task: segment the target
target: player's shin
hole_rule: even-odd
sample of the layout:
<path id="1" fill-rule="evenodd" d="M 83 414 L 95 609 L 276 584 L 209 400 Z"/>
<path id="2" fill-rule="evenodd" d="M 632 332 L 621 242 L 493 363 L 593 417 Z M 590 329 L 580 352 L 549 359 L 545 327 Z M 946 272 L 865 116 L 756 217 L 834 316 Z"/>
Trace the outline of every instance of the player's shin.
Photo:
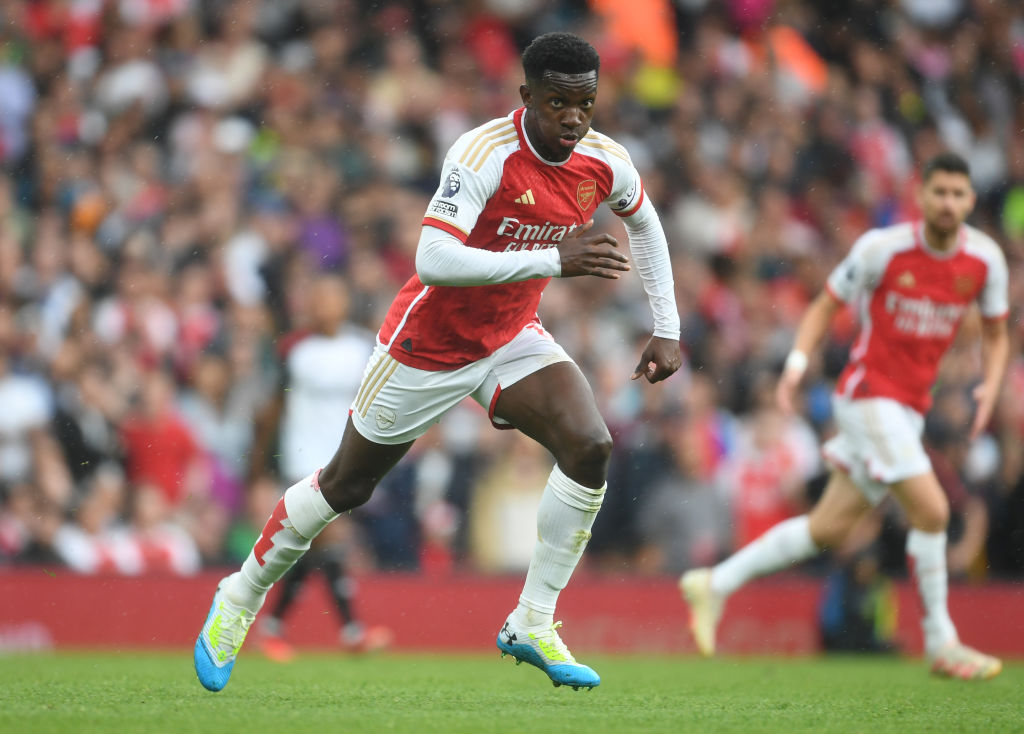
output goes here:
<path id="1" fill-rule="evenodd" d="M 907 537 L 906 549 L 923 608 L 922 624 L 927 655 L 932 656 L 944 646 L 957 641 L 957 632 L 948 612 L 947 601 L 946 533 L 929 533 L 911 528 Z"/>
<path id="2" fill-rule="evenodd" d="M 538 507 L 537 524 L 537 538 L 523 591 L 512 619 L 517 626 L 526 629 L 551 626 L 558 595 L 567 584 L 586 547 L 596 515 L 601 506 L 606 488 L 589 488 L 571 480 L 556 465 L 552 471 Z"/>
<path id="3" fill-rule="evenodd" d="M 260 536 L 239 572 L 232 576 L 225 589 L 226 596 L 232 603 L 255 612 L 260 608 L 271 585 L 284 575 L 309 548 L 313 538 L 338 516 L 321 494 L 316 472 L 288 488 L 264 527 Z"/>
<path id="4" fill-rule="evenodd" d="M 810 533 L 808 515 L 802 515 L 781 522 L 716 566 L 712 572 L 710 584 L 713 592 L 722 597 L 728 596 L 750 580 L 779 570 L 807 559 L 820 552 Z"/>

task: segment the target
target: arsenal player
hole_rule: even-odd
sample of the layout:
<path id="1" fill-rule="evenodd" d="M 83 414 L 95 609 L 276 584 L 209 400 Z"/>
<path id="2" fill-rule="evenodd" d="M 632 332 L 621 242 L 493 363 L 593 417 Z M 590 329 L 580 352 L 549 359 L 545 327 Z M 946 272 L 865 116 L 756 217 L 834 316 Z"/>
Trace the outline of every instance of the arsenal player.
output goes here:
<path id="1" fill-rule="evenodd" d="M 594 212 L 602 202 L 623 219 L 633 257 L 653 309 L 654 331 L 631 378 L 653 383 L 667 378 L 680 367 L 679 324 L 665 234 L 626 150 L 590 127 L 597 99 L 599 56 L 590 44 L 573 34 L 553 33 L 536 38 L 522 56 L 526 82 L 520 88 L 523 107 L 460 136 L 445 157 L 439 187 L 425 212 L 414 275 L 399 292 L 380 330 L 338 450 L 326 466 L 288 488 L 243 567 L 220 582 L 207 619 L 195 645 L 195 668 L 203 686 L 218 691 L 226 684 L 242 642 L 271 585 L 309 548 L 310 541 L 339 514 L 367 502 L 378 482 L 429 427 L 464 397 L 471 396 L 487 409 L 495 425 L 516 428 L 548 449 L 556 460 L 538 508 L 537 541 L 519 603 L 501 626 L 496 643 L 503 653 L 541 668 L 556 685 L 591 688 L 601 681 L 592 669 L 576 662 L 560 638 L 553 616 L 557 599 L 582 554 L 605 492 L 611 440 L 590 388 L 578 367 L 542 326 L 535 312 L 549 278 L 589 276 L 616 280 L 631 267 L 614 237 L 592 231 Z"/>
<path id="2" fill-rule="evenodd" d="M 889 493 L 901 504 L 910 525 L 906 549 L 924 610 L 922 622 L 926 652 L 934 673 L 965 679 L 988 679 L 1000 673 L 1001 661 L 962 644 L 947 609 L 946 532 L 950 507 L 919 439 L 937 370 L 970 304 L 978 302 L 983 320 L 984 378 L 974 393 L 977 405 L 970 437 L 976 437 L 990 421 L 1008 357 L 1008 273 L 1004 257 L 997 243 L 964 222 L 976 202 L 965 160 L 947 152 L 926 163 L 919 198 L 924 220 L 866 232 L 829 277 L 826 288 L 806 310 L 777 387 L 777 403 L 789 412 L 810 354 L 825 333 L 832 318 L 845 303 L 857 308 L 861 328 L 832 400 L 838 434 L 824 445 L 824 454 L 833 470 L 822 498 L 808 514 L 782 521 L 714 568 L 689 570 L 679 581 L 690 608 L 690 626 L 699 650 L 707 656 L 714 653 L 716 627 L 727 597 L 747 581 L 788 566 L 841 543 L 858 520 Z"/>

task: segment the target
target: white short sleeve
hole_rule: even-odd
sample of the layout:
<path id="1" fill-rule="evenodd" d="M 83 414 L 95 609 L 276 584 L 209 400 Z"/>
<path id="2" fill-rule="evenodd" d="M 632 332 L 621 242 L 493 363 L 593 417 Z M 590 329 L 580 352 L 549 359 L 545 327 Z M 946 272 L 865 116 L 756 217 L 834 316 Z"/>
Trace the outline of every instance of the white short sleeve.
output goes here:
<path id="1" fill-rule="evenodd" d="M 465 242 L 487 202 L 497 190 L 501 179 L 504 156 L 488 154 L 504 146 L 518 146 L 518 138 L 513 120 L 509 118 L 502 118 L 462 135 L 448 152 L 442 166 L 439 186 L 427 207 L 423 224 L 436 226 Z"/>
<path id="2" fill-rule="evenodd" d="M 1009 311 L 1008 298 L 1008 270 L 1005 257 L 997 245 L 993 242 L 991 247 L 987 250 L 985 259 L 988 265 L 985 283 L 979 295 L 978 300 L 981 313 L 987 319 L 996 319 L 1005 317 Z"/>
<path id="3" fill-rule="evenodd" d="M 879 230 L 870 230 L 858 239 L 842 262 L 837 265 L 828 278 L 827 286 L 830 293 L 844 303 L 850 303 L 857 299 L 858 294 L 873 290 L 879 279 L 878 258 L 871 255 L 879 248 L 874 246 L 878 239 Z"/>

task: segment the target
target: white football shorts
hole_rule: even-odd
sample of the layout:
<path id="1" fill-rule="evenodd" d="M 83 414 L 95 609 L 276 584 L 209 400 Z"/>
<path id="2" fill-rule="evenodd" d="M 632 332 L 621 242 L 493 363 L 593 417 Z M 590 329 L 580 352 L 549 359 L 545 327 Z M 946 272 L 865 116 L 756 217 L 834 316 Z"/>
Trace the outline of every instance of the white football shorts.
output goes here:
<path id="1" fill-rule="evenodd" d="M 830 465 L 846 470 L 872 505 L 877 505 L 887 494 L 889 485 L 898 481 L 930 472 L 933 468 L 921 442 L 924 420 L 923 416 L 912 408 L 889 398 L 868 398 L 851 400 L 834 394 L 832 402 L 838 434 L 824 444 L 823 456 Z"/>
<path id="2" fill-rule="evenodd" d="M 524 327 L 512 340 L 483 359 L 451 371 L 425 371 L 402 364 L 389 355 L 383 345 L 378 344 L 371 355 L 350 413 L 354 426 L 362 436 L 379 444 L 401 444 L 419 438 L 451 408 L 468 395 L 487 410 L 493 424 L 500 428 L 509 428 L 508 423 L 494 416 L 494 408 L 501 391 L 527 376 L 551 364 L 573 360 L 540 324 L 532 323 Z"/>

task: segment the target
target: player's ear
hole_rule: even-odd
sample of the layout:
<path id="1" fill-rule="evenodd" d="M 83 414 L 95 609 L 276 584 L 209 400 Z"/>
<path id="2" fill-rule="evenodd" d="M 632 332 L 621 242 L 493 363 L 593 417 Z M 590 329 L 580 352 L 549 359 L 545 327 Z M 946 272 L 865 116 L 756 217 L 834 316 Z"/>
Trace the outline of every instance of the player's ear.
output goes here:
<path id="1" fill-rule="evenodd" d="M 532 107 L 532 92 L 530 88 L 527 84 L 522 84 L 519 89 L 520 95 L 523 103 L 525 107 L 530 108 Z"/>

